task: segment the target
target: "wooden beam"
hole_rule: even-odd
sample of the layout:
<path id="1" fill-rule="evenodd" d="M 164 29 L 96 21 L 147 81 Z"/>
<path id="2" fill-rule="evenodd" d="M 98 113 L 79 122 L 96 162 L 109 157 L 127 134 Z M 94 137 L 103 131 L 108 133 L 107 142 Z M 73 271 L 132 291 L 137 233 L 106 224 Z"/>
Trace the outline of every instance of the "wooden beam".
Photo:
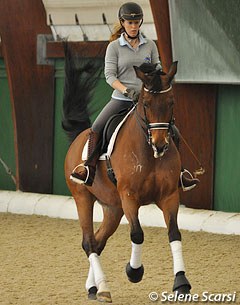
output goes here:
<path id="1" fill-rule="evenodd" d="M 45 65 L 37 65 L 36 59 L 37 49 L 36 43 L 38 34 L 51 34 L 51 30 L 46 24 L 46 19 L 45 10 L 42 1 L 36 0 L 26 0 L 16 1 L 0 0 L 0 35 L 2 39 L 2 52 L 7 71 L 12 107 L 13 119 L 15 134 L 16 173 L 17 181 L 17 190 L 45 193 L 52 193 L 53 144 L 54 98 L 54 67 Z"/>
<path id="2" fill-rule="evenodd" d="M 149 0 L 150 2 L 156 30 L 157 34 L 157 43 L 160 56 L 162 65 L 164 71 L 168 71 L 171 65 L 172 61 L 172 54 L 171 37 L 170 24 L 169 13 L 168 0 Z"/>

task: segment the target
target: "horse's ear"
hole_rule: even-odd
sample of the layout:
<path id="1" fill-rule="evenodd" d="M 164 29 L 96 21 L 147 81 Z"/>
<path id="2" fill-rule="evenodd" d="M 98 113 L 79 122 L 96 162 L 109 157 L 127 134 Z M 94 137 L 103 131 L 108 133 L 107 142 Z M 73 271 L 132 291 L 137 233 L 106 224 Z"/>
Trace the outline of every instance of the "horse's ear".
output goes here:
<path id="1" fill-rule="evenodd" d="M 168 73 L 167 74 L 169 78 L 169 81 L 173 81 L 172 80 L 177 72 L 177 67 L 178 61 L 174 61 L 176 62 L 173 62 L 170 68 Z"/>
<path id="2" fill-rule="evenodd" d="M 146 77 L 144 72 L 142 72 L 140 68 L 137 66 L 133 66 L 134 69 L 137 77 L 143 81 L 141 82 L 145 82 L 146 81 Z"/>

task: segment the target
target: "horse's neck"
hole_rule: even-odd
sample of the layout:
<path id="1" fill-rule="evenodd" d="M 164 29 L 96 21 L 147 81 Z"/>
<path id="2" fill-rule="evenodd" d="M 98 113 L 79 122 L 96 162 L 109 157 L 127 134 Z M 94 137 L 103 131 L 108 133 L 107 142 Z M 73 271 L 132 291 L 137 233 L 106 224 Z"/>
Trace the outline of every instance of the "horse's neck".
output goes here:
<path id="1" fill-rule="evenodd" d="M 146 126 L 144 126 L 144 123 L 141 118 L 145 117 L 144 116 L 139 110 L 140 109 L 136 109 L 137 113 L 134 111 L 130 117 L 128 119 L 124 127 L 124 132 L 127 135 L 130 142 L 133 143 L 133 149 L 139 151 L 139 148 L 141 148 L 141 151 L 147 153 L 149 152 L 149 145 L 147 142 L 147 133 Z"/>

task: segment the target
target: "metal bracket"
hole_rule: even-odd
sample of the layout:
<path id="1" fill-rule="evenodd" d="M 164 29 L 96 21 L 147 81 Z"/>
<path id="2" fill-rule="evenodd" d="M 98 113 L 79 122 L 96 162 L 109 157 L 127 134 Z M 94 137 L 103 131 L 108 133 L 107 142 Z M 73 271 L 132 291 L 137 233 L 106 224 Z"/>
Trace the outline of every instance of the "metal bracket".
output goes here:
<path id="1" fill-rule="evenodd" d="M 53 36 L 54 35 L 48 34 L 38 34 L 37 37 L 37 64 L 40 65 L 54 65 L 54 59 L 50 59 L 46 57 L 47 43 L 49 41 L 54 41 Z"/>

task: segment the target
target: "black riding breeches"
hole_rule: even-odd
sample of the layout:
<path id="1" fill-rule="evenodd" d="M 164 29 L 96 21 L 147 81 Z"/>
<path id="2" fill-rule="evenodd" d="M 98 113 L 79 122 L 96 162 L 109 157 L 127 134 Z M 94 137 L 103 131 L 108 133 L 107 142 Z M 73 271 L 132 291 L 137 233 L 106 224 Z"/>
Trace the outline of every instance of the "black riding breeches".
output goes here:
<path id="1" fill-rule="evenodd" d="M 123 110 L 131 107 L 133 102 L 129 101 L 113 99 L 113 97 L 105 106 L 95 120 L 92 126 L 92 130 L 97 133 L 102 133 L 106 123 L 111 116 L 118 113 Z"/>

